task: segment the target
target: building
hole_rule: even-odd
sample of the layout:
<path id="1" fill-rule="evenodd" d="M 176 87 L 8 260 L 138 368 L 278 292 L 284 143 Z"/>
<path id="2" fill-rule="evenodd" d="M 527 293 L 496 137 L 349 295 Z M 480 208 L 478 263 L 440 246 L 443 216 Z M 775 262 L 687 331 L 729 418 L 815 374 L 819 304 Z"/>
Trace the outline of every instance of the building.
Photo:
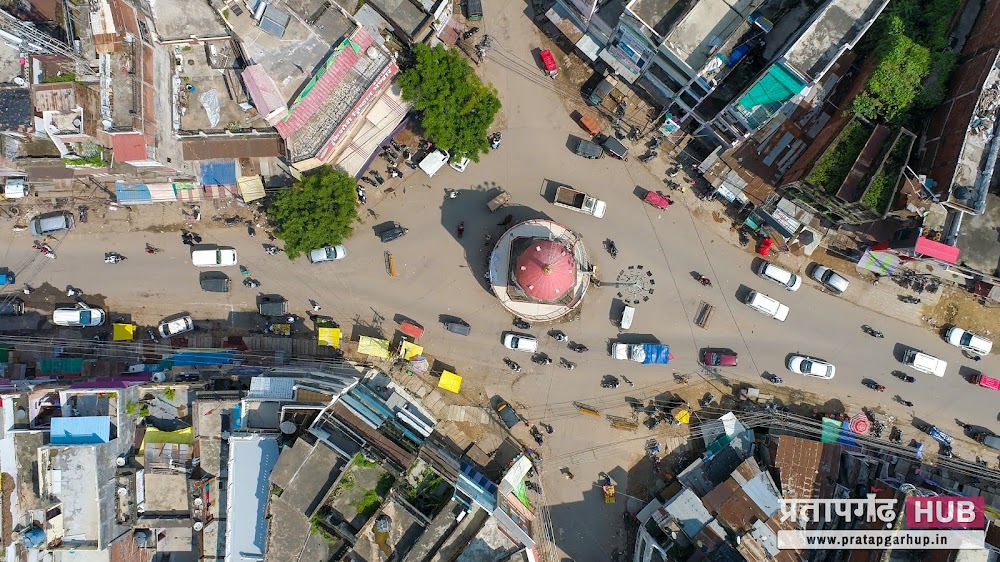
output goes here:
<path id="1" fill-rule="evenodd" d="M 504 307 L 518 317 L 536 321 L 554 320 L 567 314 L 580 304 L 589 286 L 592 271 L 584 245 L 575 233 L 553 221 L 535 219 L 515 225 L 501 236 L 490 253 L 488 274 L 492 288 Z"/>

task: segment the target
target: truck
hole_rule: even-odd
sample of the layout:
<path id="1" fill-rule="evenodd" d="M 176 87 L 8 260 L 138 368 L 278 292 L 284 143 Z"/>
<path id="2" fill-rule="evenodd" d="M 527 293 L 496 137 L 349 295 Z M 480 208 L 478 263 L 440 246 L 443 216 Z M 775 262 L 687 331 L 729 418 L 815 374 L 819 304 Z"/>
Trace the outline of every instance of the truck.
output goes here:
<path id="1" fill-rule="evenodd" d="M 606 203 L 567 186 L 561 185 L 557 187 L 553 203 L 557 206 L 567 208 L 582 213 L 591 215 L 597 218 L 602 218 L 606 210 Z"/>
<path id="2" fill-rule="evenodd" d="M 668 364 L 670 359 L 670 354 L 669 345 L 653 344 L 628 344 L 617 342 L 612 345 L 612 358 L 619 360 L 628 360 L 643 364 Z"/>
<path id="3" fill-rule="evenodd" d="M 979 373 L 975 373 L 969 378 L 970 382 L 984 388 L 995 390 L 1000 390 L 1000 380 Z"/>
<path id="4" fill-rule="evenodd" d="M 447 164 L 450 158 L 449 153 L 441 150 L 436 150 L 427 155 L 419 162 L 419 168 L 425 172 L 429 177 L 433 177 L 437 172 Z"/>

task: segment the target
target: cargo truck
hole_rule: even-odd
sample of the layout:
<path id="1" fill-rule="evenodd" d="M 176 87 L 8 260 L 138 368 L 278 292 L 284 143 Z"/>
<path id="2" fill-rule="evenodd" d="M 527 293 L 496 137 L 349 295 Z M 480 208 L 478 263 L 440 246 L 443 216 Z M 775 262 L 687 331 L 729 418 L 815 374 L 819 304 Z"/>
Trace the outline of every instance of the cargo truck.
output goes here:
<path id="1" fill-rule="evenodd" d="M 566 186 L 558 186 L 555 194 L 554 205 L 570 209 L 599 218 L 604 216 L 606 209 L 606 203 L 583 193 Z"/>
<path id="2" fill-rule="evenodd" d="M 669 345 L 653 344 L 626 344 L 617 342 L 612 345 L 612 358 L 619 360 L 628 360 L 643 364 L 668 364 L 670 359 Z"/>

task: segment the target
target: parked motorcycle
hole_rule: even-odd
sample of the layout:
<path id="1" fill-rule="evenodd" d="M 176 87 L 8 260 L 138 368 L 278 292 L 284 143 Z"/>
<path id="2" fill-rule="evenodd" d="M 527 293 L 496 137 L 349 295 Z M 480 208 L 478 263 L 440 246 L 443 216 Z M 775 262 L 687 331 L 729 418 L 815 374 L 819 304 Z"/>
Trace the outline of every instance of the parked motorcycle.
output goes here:
<path id="1" fill-rule="evenodd" d="M 703 275 L 699 275 L 698 281 L 704 286 L 712 287 L 712 283 L 711 280 Z"/>
<path id="2" fill-rule="evenodd" d="M 384 180 L 378 172 L 372 169 L 369 173 L 373 176 L 378 185 L 382 185 L 384 182 Z"/>
<path id="3" fill-rule="evenodd" d="M 520 365 L 508 358 L 504 358 L 505 363 L 510 369 L 516 373 L 521 371 Z"/>
<path id="4" fill-rule="evenodd" d="M 639 161 L 642 163 L 647 163 L 649 162 L 658 156 L 658 152 L 654 150 L 649 150 L 647 153 L 639 157 Z"/>
<path id="5" fill-rule="evenodd" d="M 255 237 L 255 229 L 252 223 L 248 221 L 246 225 L 248 234 L 251 238 Z"/>
<path id="6" fill-rule="evenodd" d="M 876 391 L 883 392 L 886 390 L 886 387 L 873 381 L 867 381 L 863 384 L 868 388 Z"/>
<path id="7" fill-rule="evenodd" d="M 152 328 L 148 328 L 147 330 L 147 334 L 152 342 L 157 343 L 160 341 L 157 337 L 155 330 Z"/>
<path id="8" fill-rule="evenodd" d="M 610 376 L 601 381 L 601 388 L 616 389 L 620 386 L 620 381 L 615 377 L 610 377 Z"/>
<path id="9" fill-rule="evenodd" d="M 870 326 L 866 325 L 862 325 L 862 330 L 867 334 L 873 337 L 878 338 L 884 338 L 884 336 L 881 332 L 876 330 Z"/>
<path id="10" fill-rule="evenodd" d="M 529 432 L 537 444 L 540 446 L 544 444 L 543 436 L 536 426 L 532 426 L 529 431 Z"/>
<path id="11" fill-rule="evenodd" d="M 530 324 L 522 319 L 516 319 L 512 322 L 514 326 L 519 329 L 524 330 L 530 329 Z"/>
<path id="12" fill-rule="evenodd" d="M 906 295 L 899 295 L 898 297 L 900 301 L 909 304 L 917 304 L 921 303 L 921 299 L 912 296 Z"/>
<path id="13" fill-rule="evenodd" d="M 497 132 L 491 135 L 489 139 L 491 144 L 491 149 L 496 150 L 500 148 L 501 144 L 502 137 L 500 132 Z"/>
<path id="14" fill-rule="evenodd" d="M 389 144 L 397 151 L 401 151 L 403 147 L 404 146 L 397 142 L 393 139 L 389 139 Z"/>
<path id="15" fill-rule="evenodd" d="M 457 237 L 460 238 L 463 236 L 465 227 L 464 226 L 464 221 L 463 221 L 461 222 L 460 222 L 457 228 Z"/>
<path id="16" fill-rule="evenodd" d="M 479 31 L 479 27 L 473 27 L 466 31 L 462 34 L 462 39 L 467 40 L 474 36 Z"/>
<path id="17" fill-rule="evenodd" d="M 552 363 L 552 359 L 543 353 L 539 353 L 532 357 L 532 361 L 537 364 L 542 365 L 548 365 Z"/>
<path id="18" fill-rule="evenodd" d="M 362 176 L 359 180 L 368 184 L 373 187 L 377 187 L 378 185 L 373 179 L 366 176 Z M 362 185 L 357 187 L 363 189 Z"/>
<path id="19" fill-rule="evenodd" d="M 556 330 L 558 331 L 555 331 L 551 332 L 551 336 L 557 341 L 561 342 L 567 340 L 567 336 L 561 331 Z"/>
<path id="20" fill-rule="evenodd" d="M 117 253 L 113 252 L 106 252 L 104 258 L 104 263 L 119 263 L 127 258 Z"/>
<path id="21" fill-rule="evenodd" d="M 367 200 L 366 197 L 366 192 L 364 187 L 359 185 L 357 188 L 357 195 L 359 200 L 362 205 L 365 205 Z M 367 178 L 362 178 L 362 180 L 369 179 Z"/>
<path id="22" fill-rule="evenodd" d="M 608 240 L 607 244 L 607 248 L 610 255 L 615 259 L 617 258 L 618 252 L 617 246 L 613 240 Z"/>
<path id="23" fill-rule="evenodd" d="M 773 384 L 782 384 L 783 380 L 781 377 L 774 374 L 769 373 L 765 373 L 764 378 Z"/>
<path id="24" fill-rule="evenodd" d="M 390 177 L 395 178 L 402 178 L 403 176 L 402 172 L 398 168 L 393 166 L 387 168 L 387 173 Z"/>
<path id="25" fill-rule="evenodd" d="M 750 237 L 746 230 L 741 228 L 739 231 L 739 242 L 742 247 L 746 247 L 750 242 Z"/>
<path id="26" fill-rule="evenodd" d="M 913 383 L 916 381 L 915 377 L 906 374 L 900 371 L 893 371 L 893 375 L 903 381 L 909 383 Z"/>
<path id="27" fill-rule="evenodd" d="M 559 362 L 560 367 L 567 368 L 565 369 L 571 370 L 575 369 L 576 365 L 575 363 L 569 361 L 564 358 L 560 358 L 560 364 Z"/>
<path id="28" fill-rule="evenodd" d="M 46 257 L 51 259 L 55 259 L 56 255 L 50 246 L 46 243 L 41 243 L 36 240 L 33 244 L 33 248 L 37 250 Z"/>
<path id="29" fill-rule="evenodd" d="M 88 223 L 88 212 L 89 208 L 82 205 L 78 207 L 79 221 L 82 223 Z"/>
<path id="30" fill-rule="evenodd" d="M 245 286 L 248 288 L 256 288 L 260 286 L 260 282 L 254 279 L 248 277 L 243 280 L 244 287 Z"/>
<path id="31" fill-rule="evenodd" d="M 622 375 L 621 378 L 621 379 L 631 387 L 633 387 L 635 386 L 633 382 L 626 377 L 627 376 Z"/>
<path id="32" fill-rule="evenodd" d="M 655 150 L 661 145 L 663 141 L 663 137 L 657 136 L 648 143 L 647 146 L 650 150 Z"/>
<path id="33" fill-rule="evenodd" d="M 281 249 L 273 245 L 267 245 L 265 248 L 266 253 L 269 255 L 276 255 L 284 250 Z"/>

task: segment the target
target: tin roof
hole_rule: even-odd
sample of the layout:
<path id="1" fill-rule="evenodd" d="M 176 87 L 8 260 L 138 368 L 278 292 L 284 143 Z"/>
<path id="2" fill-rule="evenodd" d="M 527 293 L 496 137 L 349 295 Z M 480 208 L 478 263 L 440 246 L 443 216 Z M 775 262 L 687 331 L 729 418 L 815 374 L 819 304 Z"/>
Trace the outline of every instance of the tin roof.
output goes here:
<path id="1" fill-rule="evenodd" d="M 778 444 L 774 464 L 779 471 L 781 494 L 787 499 L 805 499 L 829 496 L 822 491 L 831 486 L 827 479 L 834 479 L 839 471 L 839 444 L 824 444 L 820 442 L 782 434 L 778 439 Z"/>
<path id="2" fill-rule="evenodd" d="M 110 135 L 111 139 L 113 154 L 113 161 L 118 163 L 123 162 L 143 161 L 148 160 L 145 139 L 142 133 L 136 132 L 130 132 L 128 133 L 115 133 Z"/>

